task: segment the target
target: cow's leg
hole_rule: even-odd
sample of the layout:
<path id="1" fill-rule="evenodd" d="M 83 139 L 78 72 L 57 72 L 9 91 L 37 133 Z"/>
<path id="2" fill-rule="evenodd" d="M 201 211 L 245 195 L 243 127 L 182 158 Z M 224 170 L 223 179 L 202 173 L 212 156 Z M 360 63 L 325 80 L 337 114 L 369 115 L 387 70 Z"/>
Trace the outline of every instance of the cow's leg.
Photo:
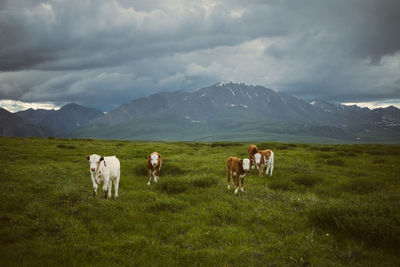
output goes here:
<path id="1" fill-rule="evenodd" d="M 234 176 L 235 189 L 235 193 L 236 195 L 239 189 L 239 175 L 237 174 L 235 175 Z"/>
<path id="2" fill-rule="evenodd" d="M 259 176 L 263 176 L 264 164 L 260 164 L 259 171 Z"/>
<path id="3" fill-rule="evenodd" d="M 104 183 L 103 188 L 104 198 L 107 199 L 107 194 L 109 183 L 110 178 L 105 176 L 104 179 Z"/>
<path id="4" fill-rule="evenodd" d="M 91 176 L 93 187 L 93 195 L 94 197 L 97 196 L 97 190 L 98 186 L 96 181 L 95 180 L 94 176 L 91 172 Z"/>
<path id="5" fill-rule="evenodd" d="M 120 176 L 116 177 L 113 181 L 114 185 L 114 198 L 118 198 L 118 194 L 119 184 Z"/>
<path id="6" fill-rule="evenodd" d="M 229 191 L 230 189 L 230 172 L 227 168 L 227 187 Z"/>
<path id="7" fill-rule="evenodd" d="M 109 179 L 108 192 L 108 198 L 111 198 L 112 194 L 112 179 Z"/>
<path id="8" fill-rule="evenodd" d="M 270 176 L 272 176 L 272 173 L 274 168 L 273 163 L 271 163 Z"/>
<path id="9" fill-rule="evenodd" d="M 241 191 L 244 192 L 244 177 L 245 176 L 241 177 Z"/>
<path id="10" fill-rule="evenodd" d="M 159 172 L 160 174 L 159 169 L 156 169 L 154 172 L 153 177 L 154 175 L 154 182 L 158 183 L 156 182 L 158 182 L 159 174 Z"/>
<path id="11" fill-rule="evenodd" d="M 148 169 L 147 174 L 148 181 L 147 185 L 150 185 L 151 177 L 151 171 L 152 170 Z"/>
<path id="12" fill-rule="evenodd" d="M 268 175 L 268 174 L 270 170 L 270 163 L 267 163 L 266 175 Z"/>

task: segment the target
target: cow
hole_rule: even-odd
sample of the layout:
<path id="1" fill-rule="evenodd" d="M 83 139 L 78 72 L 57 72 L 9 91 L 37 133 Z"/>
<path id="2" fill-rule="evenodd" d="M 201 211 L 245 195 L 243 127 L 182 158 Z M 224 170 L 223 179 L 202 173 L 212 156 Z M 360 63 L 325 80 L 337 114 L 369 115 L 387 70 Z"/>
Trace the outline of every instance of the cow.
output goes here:
<path id="1" fill-rule="evenodd" d="M 259 176 L 263 176 L 263 171 L 266 164 L 267 166 L 266 174 L 267 176 L 270 169 L 270 175 L 271 177 L 273 172 L 274 166 L 274 153 L 270 150 L 264 150 L 259 152 L 254 155 L 255 160 L 255 164 L 257 168 L 259 171 Z"/>
<path id="2" fill-rule="evenodd" d="M 160 172 L 162 164 L 162 160 L 161 156 L 158 152 L 154 152 L 147 156 L 147 175 L 148 181 L 147 185 L 150 185 L 151 177 L 152 175 L 154 178 L 154 182 L 156 183 L 160 176 Z"/>
<path id="3" fill-rule="evenodd" d="M 112 184 L 114 184 L 114 198 L 118 198 L 118 194 L 120 175 L 120 162 L 116 156 L 111 156 L 105 157 L 95 154 L 93 154 L 87 157 L 90 164 L 90 170 L 93 186 L 93 196 L 97 196 L 97 190 L 98 184 L 104 183 L 103 186 L 104 198 L 111 197 Z"/>
<path id="4" fill-rule="evenodd" d="M 249 157 L 250 161 L 250 166 L 253 170 L 254 168 L 254 164 L 255 166 L 254 159 L 254 155 L 259 151 L 256 145 L 250 145 L 249 149 L 248 150 Z"/>
<path id="5" fill-rule="evenodd" d="M 250 167 L 250 160 L 246 158 L 244 159 L 240 159 L 236 157 L 234 157 L 230 156 L 226 161 L 227 182 L 228 186 L 228 190 L 230 190 L 230 176 L 232 175 L 235 186 L 235 192 L 234 192 L 236 195 L 239 189 L 239 177 L 241 180 L 241 191 L 244 192 L 244 178 L 247 172 L 249 171 Z"/>

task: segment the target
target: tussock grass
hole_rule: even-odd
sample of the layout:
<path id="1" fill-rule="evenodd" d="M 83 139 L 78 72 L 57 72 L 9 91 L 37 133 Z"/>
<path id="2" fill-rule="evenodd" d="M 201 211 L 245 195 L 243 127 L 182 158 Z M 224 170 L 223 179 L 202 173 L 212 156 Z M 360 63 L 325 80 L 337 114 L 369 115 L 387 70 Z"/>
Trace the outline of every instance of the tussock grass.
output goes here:
<path id="1" fill-rule="evenodd" d="M 219 180 L 216 178 L 207 176 L 205 177 L 201 177 L 195 178 L 192 182 L 193 185 L 197 187 L 205 188 L 213 186 L 217 184 Z"/>
<path id="2" fill-rule="evenodd" d="M 0 175 L 2 192 L 0 199 L 0 265 L 5 266 L 96 266 L 100 264 L 108 266 L 194 266 L 293 266 L 304 265 L 327 266 L 400 266 L 399 246 L 400 182 L 400 145 L 333 145 L 287 144 L 265 142 L 256 144 L 261 149 L 272 149 L 275 153 L 275 167 L 273 176 L 258 176 L 256 170 L 252 170 L 245 176 L 245 191 L 236 194 L 226 186 L 225 160 L 230 156 L 247 157 L 249 144 L 237 142 L 198 143 L 184 142 L 138 142 L 89 139 L 23 138 L 0 138 Z M 116 155 L 121 161 L 121 179 L 118 199 L 103 199 L 100 185 L 97 197 L 92 197 L 92 185 L 86 156 L 94 153 L 107 156 Z M 146 186 L 146 156 L 155 150 L 164 157 L 159 182 Z"/>
<path id="3" fill-rule="evenodd" d="M 169 212 L 178 212 L 184 209 L 188 206 L 185 202 L 178 199 L 170 198 L 166 198 L 168 199 L 159 199 L 155 201 L 148 205 L 147 210 L 154 212 L 164 212 L 162 211 Z"/>
<path id="4" fill-rule="evenodd" d="M 307 187 L 311 187 L 321 182 L 321 178 L 315 176 L 311 174 L 300 174 L 302 175 L 298 175 L 293 178 L 293 182 L 298 185 L 302 185 Z"/>
<path id="5" fill-rule="evenodd" d="M 335 231 L 347 237 L 351 236 L 367 242 L 373 246 L 385 246 L 392 249 L 400 247 L 400 215 L 395 207 L 392 207 L 369 202 L 365 203 L 347 203 L 339 202 L 323 207 L 316 207 L 309 210 L 307 214 L 313 224 L 318 227 Z"/>
<path id="6" fill-rule="evenodd" d="M 354 193 L 361 194 L 367 194 L 378 191 L 382 189 L 384 185 L 381 181 L 377 180 L 373 180 L 365 178 L 356 178 L 343 185 L 343 190 Z"/>
<path id="7" fill-rule="evenodd" d="M 344 166 L 345 164 L 343 160 L 338 158 L 334 158 L 332 159 L 328 159 L 326 162 L 327 165 L 336 166 Z"/>
<path id="8" fill-rule="evenodd" d="M 177 194 L 182 193 L 188 190 L 190 186 L 190 184 L 187 179 L 171 178 L 163 178 L 162 183 L 161 181 L 155 185 L 155 188 L 161 192 L 169 194 Z"/>
<path id="9" fill-rule="evenodd" d="M 211 147 L 228 147 L 239 146 L 243 146 L 243 143 L 235 142 L 215 142 L 210 144 Z"/>
<path id="10" fill-rule="evenodd" d="M 295 187 L 293 183 L 294 182 L 288 181 L 282 180 L 284 181 L 273 181 L 267 186 L 270 188 L 276 190 L 281 190 L 285 191 L 294 190 Z"/>
<path id="11" fill-rule="evenodd" d="M 58 148 L 63 148 L 72 149 L 76 149 L 76 147 L 71 145 L 58 144 L 57 147 Z"/>

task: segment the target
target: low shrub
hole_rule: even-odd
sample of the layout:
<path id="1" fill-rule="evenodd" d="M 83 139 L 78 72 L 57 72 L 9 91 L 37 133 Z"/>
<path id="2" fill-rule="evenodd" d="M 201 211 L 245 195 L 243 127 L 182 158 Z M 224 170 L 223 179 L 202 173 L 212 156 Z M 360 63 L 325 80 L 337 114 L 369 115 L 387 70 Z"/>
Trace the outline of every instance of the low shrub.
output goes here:
<path id="1" fill-rule="evenodd" d="M 57 147 L 58 148 L 75 149 L 76 149 L 76 147 L 71 145 L 58 144 Z"/>
<path id="2" fill-rule="evenodd" d="M 195 178 L 192 182 L 192 183 L 194 186 L 203 188 L 210 187 L 218 183 L 218 179 L 213 177 L 198 177 L 200 178 Z"/>
<path id="3" fill-rule="evenodd" d="M 187 180 L 172 178 L 168 178 L 164 179 L 161 177 L 160 181 L 156 184 L 155 184 L 156 189 L 162 192 L 170 194 L 177 194 L 185 192 L 189 187 L 189 182 L 188 184 Z"/>
<path id="4" fill-rule="evenodd" d="M 157 199 L 156 201 L 152 202 L 148 205 L 147 210 L 154 212 L 178 212 L 184 209 L 188 206 L 186 202 L 177 199 L 171 198 L 167 198 L 165 199 Z"/>
<path id="5" fill-rule="evenodd" d="M 398 247 L 400 244 L 400 215 L 398 212 L 397 207 L 385 206 L 381 204 L 369 203 L 346 203 L 332 204 L 328 206 L 320 206 L 310 209 L 307 213 L 308 217 L 313 224 L 320 228 L 336 231 L 346 237 L 353 237 L 364 241 L 373 246 L 379 246 Z"/>
<path id="6" fill-rule="evenodd" d="M 310 174 L 299 174 L 301 175 L 297 175 L 293 180 L 294 183 L 298 185 L 302 185 L 307 187 L 311 187 L 320 182 L 321 180 L 321 178 L 314 176 Z"/>
<path id="7" fill-rule="evenodd" d="M 175 164 L 170 162 L 166 163 L 163 163 L 161 171 L 163 175 L 179 176 L 183 175 L 189 172 L 190 171 L 186 170 Z"/>
<path id="8" fill-rule="evenodd" d="M 326 164 L 328 165 L 335 166 L 344 166 L 344 161 L 340 159 L 336 158 L 332 159 L 327 160 Z"/>
<path id="9" fill-rule="evenodd" d="M 220 226 L 225 225 L 234 224 L 238 222 L 238 218 L 240 218 L 240 212 L 236 209 L 226 205 L 227 204 L 223 204 L 219 205 L 215 205 L 210 213 L 209 222 L 209 224 L 214 225 Z"/>
<path id="10" fill-rule="evenodd" d="M 215 142 L 210 144 L 211 147 L 220 147 L 235 146 L 241 146 L 244 144 L 237 142 Z"/>
<path id="11" fill-rule="evenodd" d="M 384 159 L 379 158 L 375 158 L 372 163 L 375 164 L 382 164 L 386 163 L 386 160 Z"/>
<path id="12" fill-rule="evenodd" d="M 343 186 L 344 190 L 350 192 L 361 194 L 367 194 L 373 192 L 378 191 L 383 188 L 383 183 L 379 181 L 370 179 L 362 178 L 359 178 L 352 180 L 348 183 L 344 185 Z"/>
<path id="13" fill-rule="evenodd" d="M 293 190 L 294 188 L 294 184 L 289 181 L 273 181 L 267 186 L 270 188 L 276 190 L 280 190 L 284 191 Z"/>

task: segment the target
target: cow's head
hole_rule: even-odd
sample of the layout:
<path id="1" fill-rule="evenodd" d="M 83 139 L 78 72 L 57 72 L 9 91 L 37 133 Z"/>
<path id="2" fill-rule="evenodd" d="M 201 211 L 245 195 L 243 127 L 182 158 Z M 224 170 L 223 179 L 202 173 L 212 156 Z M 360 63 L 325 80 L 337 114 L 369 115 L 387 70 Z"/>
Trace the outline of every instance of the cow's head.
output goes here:
<path id="1" fill-rule="evenodd" d="M 257 166 L 261 163 L 261 159 L 262 157 L 261 153 L 257 153 L 254 155 L 254 159 L 255 163 Z"/>
<path id="2" fill-rule="evenodd" d="M 159 156 L 156 154 L 154 153 L 150 155 L 151 166 L 152 165 L 154 167 L 156 167 L 158 163 Z"/>
<path id="3" fill-rule="evenodd" d="M 243 169 L 245 172 L 249 171 L 250 167 L 250 160 L 246 158 L 242 160 L 241 161 Z"/>
<path id="4" fill-rule="evenodd" d="M 100 164 L 100 160 L 101 158 L 105 159 L 104 158 L 96 154 L 93 154 L 89 156 L 88 155 L 87 160 L 88 160 L 90 165 L 90 169 L 91 173 L 95 174 L 95 173 L 98 169 Z"/>
<path id="5" fill-rule="evenodd" d="M 105 171 L 106 171 L 106 160 L 105 162 L 104 157 L 100 157 L 99 161 L 97 163 L 97 172 L 95 178 L 98 184 L 103 180 Z"/>

